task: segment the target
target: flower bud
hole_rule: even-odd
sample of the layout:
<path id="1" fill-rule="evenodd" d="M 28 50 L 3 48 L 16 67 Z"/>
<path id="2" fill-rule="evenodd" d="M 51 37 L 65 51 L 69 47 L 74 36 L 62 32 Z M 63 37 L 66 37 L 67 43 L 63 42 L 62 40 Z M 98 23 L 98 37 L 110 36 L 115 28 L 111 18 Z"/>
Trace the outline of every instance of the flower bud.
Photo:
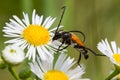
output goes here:
<path id="1" fill-rule="evenodd" d="M 25 58 L 25 54 L 23 50 L 19 47 L 15 45 L 9 45 L 7 46 L 6 46 L 4 50 L 2 52 L 2 56 L 5 62 L 6 62 L 12 65 L 16 65 L 22 62 L 23 62 L 23 61 Z"/>

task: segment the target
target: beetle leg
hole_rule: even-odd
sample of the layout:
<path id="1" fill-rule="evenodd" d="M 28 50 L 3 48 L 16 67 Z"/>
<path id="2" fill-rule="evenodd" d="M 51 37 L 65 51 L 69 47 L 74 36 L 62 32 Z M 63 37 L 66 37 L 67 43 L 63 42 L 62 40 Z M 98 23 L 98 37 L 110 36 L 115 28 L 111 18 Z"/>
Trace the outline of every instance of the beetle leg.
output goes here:
<path id="1" fill-rule="evenodd" d="M 70 45 L 68 43 L 68 45 L 62 48 L 63 49 L 58 48 L 58 51 L 61 51 L 65 49 Z"/>
<path id="2" fill-rule="evenodd" d="M 91 49 L 89 48 L 85 48 L 88 50 L 96 56 L 106 56 L 102 54 L 98 54 Z"/>
<path id="3" fill-rule="evenodd" d="M 65 40 L 62 40 L 61 46 L 60 44 L 57 50 L 57 52 L 59 52 L 61 47 L 65 42 Z"/>
<path id="4" fill-rule="evenodd" d="M 81 58 L 81 54 L 80 52 L 79 57 L 77 63 L 81 68 L 80 62 Z"/>

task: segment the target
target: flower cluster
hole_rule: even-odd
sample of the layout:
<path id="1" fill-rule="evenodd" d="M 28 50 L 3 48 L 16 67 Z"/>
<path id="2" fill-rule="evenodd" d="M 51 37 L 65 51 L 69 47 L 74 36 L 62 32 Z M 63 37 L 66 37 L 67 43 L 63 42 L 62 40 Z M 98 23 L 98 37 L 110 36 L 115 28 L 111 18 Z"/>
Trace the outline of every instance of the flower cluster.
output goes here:
<path id="1" fill-rule="evenodd" d="M 60 53 L 60 54 L 56 60 L 54 56 L 57 52 L 58 47 L 62 44 L 59 40 L 55 40 L 53 43 L 52 39 L 54 35 L 54 33 L 57 28 L 51 28 L 52 24 L 55 22 L 56 18 L 52 18 L 51 16 L 47 17 L 44 21 L 43 16 L 38 15 L 35 10 L 33 10 L 32 17 L 33 18 L 29 18 L 28 14 L 24 13 L 23 14 L 23 19 L 18 18 L 15 14 L 13 17 L 14 18 L 9 20 L 11 21 L 8 23 L 7 22 L 5 27 L 3 27 L 4 36 L 6 37 L 10 37 L 10 40 L 5 41 L 5 44 L 9 44 L 10 45 L 6 46 L 2 53 L 3 60 L 7 63 L 8 63 L 9 70 L 12 74 L 13 72 L 11 67 L 19 64 L 24 61 L 27 61 L 24 59 L 28 59 L 27 60 L 28 65 L 29 63 L 30 69 L 37 77 L 35 77 L 36 79 L 38 78 L 42 80 L 80 80 L 82 79 L 82 75 L 85 73 L 85 69 L 81 64 L 81 68 L 78 64 L 74 69 L 73 66 L 74 66 L 76 62 L 74 59 L 74 58 L 69 57 L 65 52 L 66 52 L 66 50 L 62 50 Z M 20 79 L 19 78 L 18 76 L 13 74 L 16 80 Z M 24 78 L 20 73 L 20 78 L 24 79 L 22 78 Z M 83 79 L 86 80 L 90 80 L 87 78 Z M 64 47 L 64 44 L 63 46 L 60 47 Z"/>
<path id="2" fill-rule="evenodd" d="M 55 34 L 56 26 L 55 28 L 51 28 L 53 23 L 55 22 L 56 18 L 52 18 L 51 16 L 47 17 L 44 21 L 43 15 L 41 16 L 37 15 L 35 10 L 33 10 L 32 17 L 30 17 L 27 15 L 29 14 L 23 13 L 23 19 L 18 18 L 15 14 L 13 17 L 14 18 L 9 20 L 11 21 L 8 23 L 7 22 L 5 27 L 3 27 L 4 37 L 10 37 L 10 40 L 5 41 L 5 44 L 8 44 L 2 52 L 2 54 L 0 57 L 0 68 L 5 68 L 7 65 L 8 69 L 16 80 L 23 79 L 23 80 L 29 77 L 33 77 L 31 78 L 35 80 L 41 79 L 39 80 L 91 80 L 88 78 L 82 78 L 82 76 L 85 72 L 85 69 L 83 65 L 79 65 L 75 66 L 76 62 L 76 61 L 65 53 L 67 50 L 65 49 L 60 51 L 58 57 L 56 57 L 54 56 L 58 53 L 57 50 L 58 48 L 63 47 L 65 48 L 65 45 L 60 45 L 63 43 L 58 40 L 56 40 L 53 42 L 52 40 Z M 110 60 L 115 66 L 115 71 L 105 80 L 111 80 L 114 76 L 114 78 L 118 78 L 117 76 L 119 75 L 120 71 L 120 48 L 118 47 L 117 46 L 115 41 L 111 41 L 110 45 L 107 39 L 105 39 L 98 43 L 97 47 L 100 52 L 101 52 L 110 59 Z M 15 74 L 15 71 L 13 70 L 13 66 L 15 66 L 23 62 L 28 64 L 27 67 L 25 64 L 23 71 L 22 70 L 19 74 L 19 76 Z M 87 60 L 88 56 L 88 55 L 84 54 L 84 56 Z M 91 49 L 87 48 L 85 49 L 87 49 L 94 53 Z M 84 51 L 84 53 L 86 52 L 82 49 L 79 50 Z M 34 75 L 31 76 L 32 72 Z M 76 36 L 74 36 L 77 40 Z M 80 43 L 78 44 L 82 44 L 82 45 L 84 44 Z M 29 68 L 28 67 L 29 64 Z"/>

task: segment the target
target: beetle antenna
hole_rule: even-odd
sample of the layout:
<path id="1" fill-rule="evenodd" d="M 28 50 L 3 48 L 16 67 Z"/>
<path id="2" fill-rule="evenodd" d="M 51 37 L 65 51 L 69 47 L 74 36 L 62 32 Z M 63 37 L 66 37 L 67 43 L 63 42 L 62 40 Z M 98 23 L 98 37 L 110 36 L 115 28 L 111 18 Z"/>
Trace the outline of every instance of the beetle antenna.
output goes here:
<path id="1" fill-rule="evenodd" d="M 63 9 L 63 11 L 59 22 L 57 26 L 57 28 L 55 32 L 55 34 L 58 30 L 62 20 L 64 14 L 66 9 L 66 6 L 64 6 L 60 9 Z"/>

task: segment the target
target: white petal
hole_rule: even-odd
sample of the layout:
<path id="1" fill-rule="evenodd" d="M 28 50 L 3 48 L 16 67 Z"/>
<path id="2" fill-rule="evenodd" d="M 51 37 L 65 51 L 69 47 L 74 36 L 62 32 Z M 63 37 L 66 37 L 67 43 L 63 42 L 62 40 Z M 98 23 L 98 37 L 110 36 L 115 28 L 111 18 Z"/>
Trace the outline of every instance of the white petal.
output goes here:
<path id="1" fill-rule="evenodd" d="M 45 28 L 49 29 L 56 19 L 57 18 L 52 19 L 52 17 L 50 21 L 50 18 L 48 22 L 45 26 Z"/>
<path id="2" fill-rule="evenodd" d="M 51 17 L 49 17 L 51 16 L 47 17 L 42 25 L 45 26 Z"/>
<path id="3" fill-rule="evenodd" d="M 29 63 L 31 71 L 41 79 L 43 78 L 43 73 L 40 68 L 36 62 L 32 63 Z"/>
<path id="4" fill-rule="evenodd" d="M 18 28 L 15 24 L 14 26 L 12 22 L 12 24 L 10 23 L 11 24 L 7 23 L 6 22 L 6 27 L 4 27 L 3 31 L 6 30 L 8 30 L 21 34 L 21 31 L 23 31 L 23 28 L 19 27 Z M 6 31 L 5 33 L 7 33 Z"/>
<path id="5" fill-rule="evenodd" d="M 29 14 L 26 14 L 23 12 L 24 19 L 22 19 L 23 21 L 27 26 L 30 25 L 30 21 L 28 15 Z"/>
<path id="6" fill-rule="evenodd" d="M 13 18 L 22 26 L 25 27 L 25 26 L 21 20 L 16 16 L 14 14 Z"/>
<path id="7" fill-rule="evenodd" d="M 112 50 L 108 42 L 107 38 L 106 37 L 105 41 L 107 48 L 107 49 L 111 55 L 113 54 Z"/>
<path id="8" fill-rule="evenodd" d="M 85 73 L 84 70 L 84 68 L 82 67 L 77 66 L 77 67 L 72 70 L 69 70 L 67 73 L 70 79 L 71 80 L 76 80 L 80 79 L 81 80 L 81 76 Z M 75 74 L 75 75 L 74 76 L 74 74 Z"/>
<path id="9" fill-rule="evenodd" d="M 64 62 L 62 65 L 62 66 L 60 70 L 65 71 L 63 72 L 67 72 L 74 64 L 73 62 L 74 60 L 75 59 L 70 59 L 70 57 L 68 57 Z M 72 64 L 72 65 L 71 66 L 71 64 Z"/>
<path id="10" fill-rule="evenodd" d="M 62 65 L 64 62 L 67 56 L 66 54 L 60 54 L 60 55 L 56 62 L 54 69 L 58 69 L 59 70 L 62 66 Z"/>
<path id="11" fill-rule="evenodd" d="M 42 50 L 40 46 L 37 46 L 37 50 L 39 55 L 42 60 L 46 60 L 46 56 L 45 58 L 46 55 L 43 50 Z"/>
<path id="12" fill-rule="evenodd" d="M 11 23 L 10 24 L 22 30 L 24 29 L 23 26 L 18 23 L 12 19 L 10 19 Z M 24 25 L 24 27 L 25 27 L 25 26 Z"/>
<path id="13" fill-rule="evenodd" d="M 27 52 L 26 57 L 28 57 L 29 61 L 32 57 L 33 58 L 32 60 L 34 63 L 35 59 L 35 56 L 32 55 L 35 55 L 35 47 L 32 45 L 31 45 Z"/>
<path id="14" fill-rule="evenodd" d="M 118 54 L 120 54 L 120 48 L 118 46 Z"/>
<path id="15" fill-rule="evenodd" d="M 32 24 L 35 24 L 35 15 L 36 11 L 34 10 L 33 9 L 32 18 Z"/>
<path id="16" fill-rule="evenodd" d="M 40 16 L 38 25 L 41 25 L 43 20 L 43 16 L 44 15 Z"/>
<path id="17" fill-rule="evenodd" d="M 40 18 L 36 13 L 35 20 L 35 24 L 39 25 L 39 18 Z"/>
<path id="18" fill-rule="evenodd" d="M 40 69 L 45 73 L 47 71 L 45 67 L 44 68 L 44 64 L 45 64 L 43 60 L 41 60 L 41 59 L 38 55 L 37 58 L 37 62 Z M 47 66 L 47 63 L 46 64 Z"/>
<path id="19" fill-rule="evenodd" d="M 113 54 L 113 53 L 107 40 L 106 38 L 104 42 L 103 39 L 101 43 L 100 41 L 97 46 L 98 49 L 104 54 L 109 57 Z"/>
<path id="20" fill-rule="evenodd" d="M 7 43 L 16 43 L 21 39 L 19 38 L 15 38 L 7 41 L 4 42 Z"/>
<path id="21" fill-rule="evenodd" d="M 119 53 L 117 51 L 117 47 L 115 41 L 112 41 L 111 44 L 113 52 L 114 53 Z"/>

